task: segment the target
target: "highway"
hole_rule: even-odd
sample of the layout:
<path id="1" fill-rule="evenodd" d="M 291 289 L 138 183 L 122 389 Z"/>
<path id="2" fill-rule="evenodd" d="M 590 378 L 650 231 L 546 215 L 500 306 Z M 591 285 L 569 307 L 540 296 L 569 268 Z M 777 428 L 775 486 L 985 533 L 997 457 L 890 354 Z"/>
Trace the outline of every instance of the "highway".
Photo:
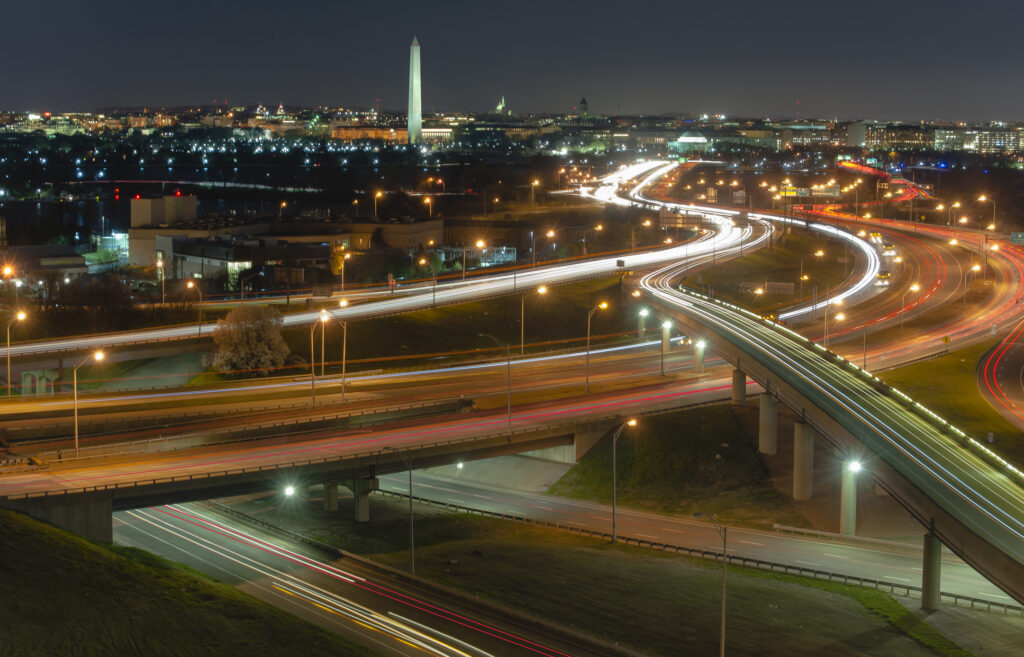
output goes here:
<path id="1" fill-rule="evenodd" d="M 538 626 L 524 627 L 514 616 L 490 613 L 479 604 L 468 605 L 463 599 L 448 598 L 405 577 L 393 575 L 353 559 L 330 559 L 320 552 L 242 524 L 199 504 L 183 504 L 133 510 L 115 513 L 115 543 L 140 548 L 194 568 L 279 607 L 389 655 L 411 656 L 464 657 L 517 654 L 556 657 L 597 655 L 601 653 L 544 633 Z"/>
<path id="2" fill-rule="evenodd" d="M 893 397 L 879 393 L 866 376 L 847 366 L 841 366 L 824 357 L 824 350 L 809 348 L 798 334 L 696 295 L 676 290 L 673 283 L 680 277 L 681 266 L 668 266 L 640 279 L 639 286 L 648 297 L 704 326 L 715 344 L 728 345 L 775 375 L 853 434 L 868 452 L 860 456 L 869 472 L 873 457 L 882 460 L 958 522 L 1019 566 L 1024 567 L 1024 494 L 1016 475 L 1009 475 L 1007 469 L 992 467 L 973 450 L 966 449 L 925 420 L 925 411 L 912 411 Z M 949 533 L 942 541 L 1018 599 L 1024 598 L 1024 576 L 993 573 L 971 555 L 957 549 L 958 541 Z M 799 406 L 799 400 L 791 400 L 791 405 Z"/>
<path id="3" fill-rule="evenodd" d="M 919 586 L 921 577 L 921 551 L 874 547 L 854 541 L 834 542 L 730 526 L 728 554 L 737 556 L 799 566 L 851 576 Z M 555 522 L 580 528 L 608 533 L 611 526 L 611 506 L 593 502 L 525 492 L 460 481 L 456 478 L 439 476 L 418 470 L 414 474 L 413 489 L 416 497 L 443 503 L 548 522 Z M 711 551 L 721 551 L 721 538 L 711 524 L 684 518 L 619 507 L 616 512 L 617 533 L 622 536 Z M 1010 604 L 1014 601 L 991 584 L 969 566 L 947 554 L 942 568 L 942 591 Z M 408 495 L 408 479 L 403 473 L 381 476 L 381 489 Z"/>

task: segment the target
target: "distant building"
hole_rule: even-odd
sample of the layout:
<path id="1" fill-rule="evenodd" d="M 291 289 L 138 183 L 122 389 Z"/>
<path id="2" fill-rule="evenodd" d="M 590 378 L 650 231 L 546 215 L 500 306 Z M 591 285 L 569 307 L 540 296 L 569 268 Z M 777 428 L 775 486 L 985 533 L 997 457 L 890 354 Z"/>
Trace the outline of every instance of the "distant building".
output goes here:
<path id="1" fill-rule="evenodd" d="M 870 149 L 899 150 L 929 150 L 933 148 L 935 140 L 934 129 L 927 125 L 905 124 L 889 124 L 866 125 L 865 129 L 865 146 Z"/>
<path id="2" fill-rule="evenodd" d="M 31 284 L 53 277 L 61 280 L 74 278 L 89 272 L 84 258 L 71 245 L 27 245 L 7 247 L 4 254 L 4 262 L 14 268 L 18 279 L 27 279 Z"/>
<path id="3" fill-rule="evenodd" d="M 142 227 L 158 226 L 164 224 L 174 224 L 195 220 L 197 212 L 197 198 L 193 195 L 184 195 L 178 194 L 154 198 L 146 198 L 139 196 L 131 200 L 131 227 L 135 228 Z"/>

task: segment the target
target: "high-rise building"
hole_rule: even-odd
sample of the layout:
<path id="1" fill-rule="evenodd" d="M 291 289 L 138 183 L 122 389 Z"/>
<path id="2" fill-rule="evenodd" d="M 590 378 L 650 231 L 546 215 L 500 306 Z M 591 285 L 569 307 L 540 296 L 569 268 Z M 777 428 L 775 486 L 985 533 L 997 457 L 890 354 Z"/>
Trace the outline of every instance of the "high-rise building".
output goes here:
<path id="1" fill-rule="evenodd" d="M 408 100 L 408 120 L 407 131 L 409 144 L 419 144 L 422 139 L 422 114 L 421 91 L 420 62 L 420 47 L 418 40 L 414 37 L 410 49 L 409 93 Z"/>

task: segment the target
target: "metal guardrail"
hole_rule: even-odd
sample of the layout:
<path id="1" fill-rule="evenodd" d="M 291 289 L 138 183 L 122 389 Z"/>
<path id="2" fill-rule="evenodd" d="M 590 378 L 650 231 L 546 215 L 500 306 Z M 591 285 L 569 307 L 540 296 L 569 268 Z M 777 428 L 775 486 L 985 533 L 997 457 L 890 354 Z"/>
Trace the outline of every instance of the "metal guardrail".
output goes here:
<path id="1" fill-rule="evenodd" d="M 846 543 L 852 545 L 888 549 L 894 551 L 905 551 L 923 553 L 923 546 L 867 537 L 854 536 L 818 530 L 787 526 L 775 523 L 772 528 L 779 534 L 786 533 L 824 539 L 836 543 Z"/>
<path id="2" fill-rule="evenodd" d="M 773 572 L 777 572 L 878 590 L 886 590 L 895 596 L 901 593 L 906 597 L 921 597 L 921 587 L 832 572 L 752 558 L 728 555 L 727 563 Z M 415 502 L 443 508 L 452 511 L 499 519 L 587 536 L 611 540 L 611 533 L 579 527 L 569 524 L 538 520 L 516 515 L 494 512 L 413 496 Z M 699 558 L 715 561 L 722 561 L 723 552 L 690 547 L 626 536 L 618 533 L 616 538 L 624 544 L 667 552 L 680 553 Z M 995 602 L 954 593 L 941 592 L 940 597 L 951 601 L 956 606 L 965 606 L 970 608 L 1024 616 L 1024 606 Z M 372 492 L 390 497 L 409 499 L 408 494 L 382 490 Z"/>

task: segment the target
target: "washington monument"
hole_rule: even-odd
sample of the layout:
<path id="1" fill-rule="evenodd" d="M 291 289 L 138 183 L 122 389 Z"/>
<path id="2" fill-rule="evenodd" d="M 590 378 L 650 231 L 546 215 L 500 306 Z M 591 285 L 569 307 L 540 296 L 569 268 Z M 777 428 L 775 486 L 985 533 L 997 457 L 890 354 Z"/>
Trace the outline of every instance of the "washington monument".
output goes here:
<path id="1" fill-rule="evenodd" d="M 418 40 L 414 37 L 410 49 L 409 91 L 408 100 L 408 117 L 407 132 L 409 144 L 417 144 L 421 142 L 422 116 L 420 66 L 420 47 Z"/>

